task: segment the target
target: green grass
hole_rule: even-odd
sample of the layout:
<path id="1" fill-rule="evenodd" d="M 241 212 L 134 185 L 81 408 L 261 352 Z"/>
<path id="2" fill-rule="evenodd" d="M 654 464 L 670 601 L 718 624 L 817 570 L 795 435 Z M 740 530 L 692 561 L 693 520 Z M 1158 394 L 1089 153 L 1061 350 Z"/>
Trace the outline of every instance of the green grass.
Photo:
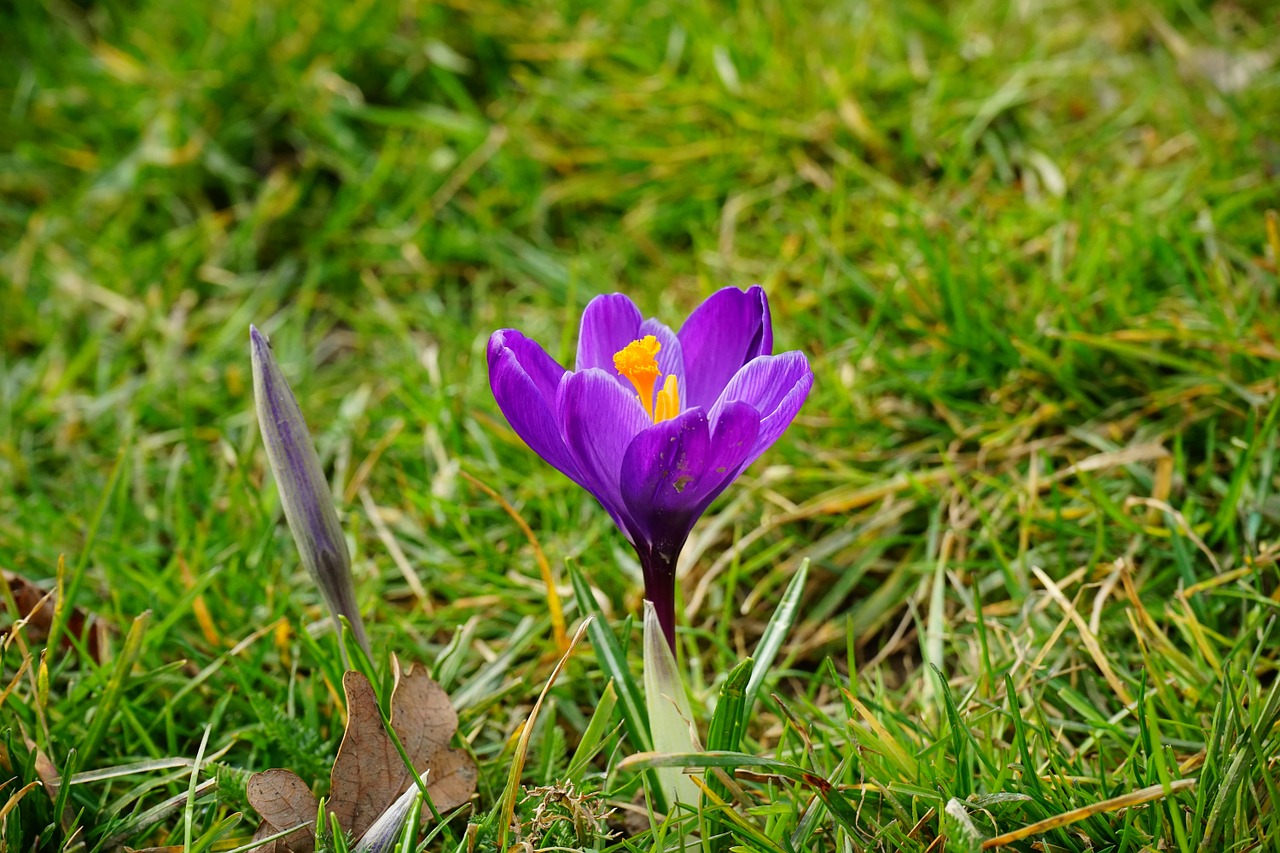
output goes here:
<path id="1" fill-rule="evenodd" d="M 511 517 L 461 471 L 497 489 L 531 526 L 557 574 L 572 623 L 579 619 L 564 561 L 578 565 L 638 668 L 638 570 L 603 511 L 511 434 L 488 393 L 482 347 L 493 328 L 517 325 L 562 358 L 572 353 L 578 312 L 595 293 L 619 289 L 673 324 L 718 286 L 766 285 L 779 348 L 807 351 L 818 382 L 796 425 L 707 515 L 685 555 L 681 651 L 704 736 L 723 679 L 752 649 L 803 559 L 812 564 L 797 623 L 775 661 L 739 748 L 754 758 L 700 817 L 730 834 L 715 850 L 968 851 L 995 835 L 1158 784 L 1168 793 L 1138 807 L 1104 809 L 1007 849 L 1111 853 L 1280 850 L 1280 501 L 1277 494 L 1278 245 L 1268 244 L 1264 212 L 1280 198 L 1280 30 L 1270 4 L 1124 3 L 496 3 L 63 2 L 7 7 L 0 50 L 0 567 L 34 581 L 55 578 L 110 631 L 100 663 L 18 630 L 4 641 L 0 745 L 2 839 L 13 850 L 245 844 L 256 823 L 242 795 L 248 773 L 279 766 L 322 780 L 341 736 L 339 650 L 285 530 L 252 415 L 247 325 L 267 330 L 313 428 L 354 548 L 358 588 L 375 650 L 427 663 L 461 706 L 462 734 L 482 768 L 478 798 L 426 842 L 434 850 L 492 850 L 515 738 L 558 658 L 533 549 Z M 519 841 L 603 850 L 650 850 L 650 835 L 580 838 L 532 816 L 570 780 L 592 810 L 631 804 L 640 783 L 616 704 L 607 720 L 591 720 L 609 689 L 590 647 L 581 647 L 547 697 L 528 745 Z M 20 792 L 52 768 L 72 784 Z M 1224 90 L 1215 67 L 1252 70 Z"/>

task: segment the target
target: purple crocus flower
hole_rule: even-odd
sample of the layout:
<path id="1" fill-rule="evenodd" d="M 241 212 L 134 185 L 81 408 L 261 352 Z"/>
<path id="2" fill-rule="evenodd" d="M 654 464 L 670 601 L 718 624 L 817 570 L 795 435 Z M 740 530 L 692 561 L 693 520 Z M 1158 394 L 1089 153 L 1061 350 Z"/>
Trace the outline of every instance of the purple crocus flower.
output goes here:
<path id="1" fill-rule="evenodd" d="M 582 316 L 575 371 L 566 371 L 536 343 L 512 328 L 496 331 L 489 340 L 488 357 L 491 387 L 499 406 L 516 433 L 540 456 L 596 497 L 635 548 L 643 570 L 647 599 L 653 602 L 667 641 L 674 646 L 674 586 L 676 561 L 692 527 L 712 501 L 780 436 L 794 418 L 812 388 L 813 374 L 802 352 L 772 355 L 772 331 L 766 295 L 757 285 L 744 292 L 733 288 L 720 289 L 697 308 L 676 334 L 656 319 L 645 319 L 627 295 L 600 295 L 589 303 Z"/>

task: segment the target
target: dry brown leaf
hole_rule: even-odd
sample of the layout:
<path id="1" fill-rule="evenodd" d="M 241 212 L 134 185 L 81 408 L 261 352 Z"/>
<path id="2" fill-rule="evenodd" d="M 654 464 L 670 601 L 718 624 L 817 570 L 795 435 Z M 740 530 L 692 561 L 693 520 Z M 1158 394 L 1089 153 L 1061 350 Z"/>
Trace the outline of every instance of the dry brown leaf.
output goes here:
<path id="1" fill-rule="evenodd" d="M 19 611 L 17 619 L 24 622 L 26 637 L 30 642 L 38 644 L 47 639 L 51 627 L 57 601 L 57 592 L 45 590 L 42 586 L 16 573 L 4 570 L 2 579 L 9 587 Z M 100 664 L 104 625 L 92 615 L 87 615 L 79 608 L 72 608 L 66 622 L 66 634 L 62 638 L 60 645 L 63 650 L 73 650 L 75 646 L 71 639 L 72 635 L 81 640 L 92 658 Z M 11 625 L 0 629 L 0 639 L 5 638 L 11 629 Z M 0 611 L 5 608 L 0 602 Z"/>
<path id="2" fill-rule="evenodd" d="M 314 825 L 319 803 L 304 781 L 292 771 L 284 769 L 272 769 L 252 776 L 246 786 L 246 798 L 263 819 L 253 838 L 256 841 L 303 823 L 307 825 L 261 849 L 267 853 L 302 853 L 314 849 Z"/>
<path id="3" fill-rule="evenodd" d="M 353 840 L 359 840 L 379 816 L 415 782 L 384 726 L 373 689 L 365 676 L 352 670 L 343 676 L 349 719 L 332 771 L 328 810 Z M 476 790 L 477 769 L 467 751 L 448 747 L 458 727 L 458 717 L 446 692 L 422 670 L 401 672 L 398 662 L 394 662 L 395 686 L 393 690 L 391 725 L 414 767 L 418 770 L 438 811 L 446 811 L 465 803 Z M 317 801 L 305 783 L 292 771 L 276 769 L 253 775 L 245 789 L 249 802 L 264 819 L 254 837 L 256 841 L 299 824 L 309 825 L 263 849 L 270 853 L 302 853 L 313 849 Z"/>
<path id="4" fill-rule="evenodd" d="M 61 784 L 61 777 L 58 769 L 43 751 L 29 738 L 23 737 L 27 749 L 36 756 L 34 765 L 37 776 L 41 781 L 42 785 L 52 802 L 56 805 Z M 64 833 L 70 835 L 74 827 L 74 816 L 69 802 L 64 806 L 63 813 L 59 817 L 60 823 Z"/>
<path id="5" fill-rule="evenodd" d="M 34 741 L 23 735 L 23 742 L 28 752 L 27 760 L 33 755 L 36 775 L 50 800 L 56 804 L 61 780 L 58 769 L 42 750 L 40 750 Z M 64 808 L 60 821 L 64 833 L 69 837 L 75 832 L 79 832 L 75 825 L 69 802 Z M 0 770 L 12 774 L 14 770 L 14 761 L 6 745 L 0 743 Z M 18 675 L 22 673 L 20 668 Z"/>
<path id="6" fill-rule="evenodd" d="M 458 716 L 447 693 L 422 670 L 401 672 L 398 660 L 393 660 L 396 685 L 393 692 L 391 724 L 415 768 L 430 768 L 430 773 L 423 778 L 436 809 L 445 812 L 466 803 L 477 788 L 477 768 L 466 750 L 449 748 L 449 744 L 459 725 Z M 412 781 L 407 769 L 400 764 L 404 776 L 397 795 L 405 790 Z"/>

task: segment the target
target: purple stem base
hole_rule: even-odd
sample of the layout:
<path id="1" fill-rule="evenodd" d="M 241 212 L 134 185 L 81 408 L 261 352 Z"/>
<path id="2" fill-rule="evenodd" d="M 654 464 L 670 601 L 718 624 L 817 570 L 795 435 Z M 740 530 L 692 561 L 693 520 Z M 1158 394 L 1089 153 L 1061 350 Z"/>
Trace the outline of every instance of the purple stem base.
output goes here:
<path id="1" fill-rule="evenodd" d="M 656 548 L 646 550 L 637 547 L 645 581 L 645 596 L 654 606 L 659 623 L 673 653 L 676 649 L 675 638 L 675 567 L 680 549 L 662 551 Z"/>

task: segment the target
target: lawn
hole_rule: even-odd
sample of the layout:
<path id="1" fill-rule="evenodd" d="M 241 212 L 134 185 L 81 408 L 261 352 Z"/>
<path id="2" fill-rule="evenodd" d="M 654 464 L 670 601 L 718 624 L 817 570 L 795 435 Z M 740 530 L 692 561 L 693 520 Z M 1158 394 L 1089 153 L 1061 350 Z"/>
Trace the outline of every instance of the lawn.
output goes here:
<path id="1" fill-rule="evenodd" d="M 465 804 L 404 831 L 398 850 L 626 850 L 875 851 L 1280 851 L 1280 387 L 1280 20 L 1270 2 L 636 2 L 153 0 L 19 2 L 0 13 L 0 566 L 5 572 L 0 710 L 0 848 L 16 850 L 242 849 L 259 824 L 245 794 L 251 773 L 287 767 L 324 796 L 347 716 L 340 641 L 286 527 L 254 412 L 248 326 L 264 330 L 307 418 L 346 533 L 373 659 L 361 661 L 387 713 L 393 657 L 428 669 L 459 711 L 455 740 L 479 765 L 477 793 Z M 768 292 L 776 349 L 807 354 L 815 387 L 790 430 L 706 512 L 679 561 L 677 652 L 701 735 L 741 683 L 729 674 L 766 639 L 781 639 L 734 753 L 706 759 L 715 796 L 663 823 L 639 728 L 617 699 L 640 674 L 641 567 L 602 507 L 517 438 L 490 393 L 485 346 L 493 330 L 512 326 L 572 363 L 582 309 L 596 294 L 621 291 L 673 328 L 714 290 L 759 284 Z M 525 727 L 564 650 L 550 601 L 560 601 L 569 633 L 597 615 Z"/>

